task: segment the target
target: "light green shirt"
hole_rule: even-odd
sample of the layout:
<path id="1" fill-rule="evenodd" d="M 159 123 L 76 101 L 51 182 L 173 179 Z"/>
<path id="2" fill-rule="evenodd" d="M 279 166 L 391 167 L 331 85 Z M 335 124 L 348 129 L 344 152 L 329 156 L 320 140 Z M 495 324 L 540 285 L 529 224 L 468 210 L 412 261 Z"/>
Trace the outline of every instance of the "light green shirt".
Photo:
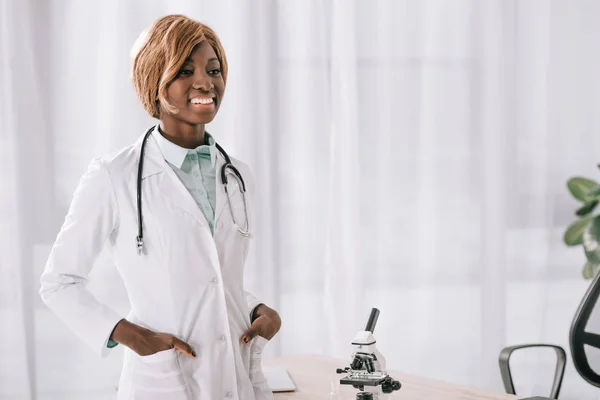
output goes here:
<path id="1" fill-rule="evenodd" d="M 216 148 L 214 139 L 207 132 L 205 135 L 205 144 L 193 149 L 187 149 L 179 146 L 169 141 L 160 134 L 157 127 L 152 134 L 158 145 L 162 153 L 165 160 L 176 174 L 194 199 L 206 218 L 212 233 L 214 234 L 214 230 L 216 199 L 216 175 L 215 171 L 216 155 Z"/>
<path id="2" fill-rule="evenodd" d="M 153 138 L 155 139 L 162 153 L 165 160 L 176 174 L 194 199 L 206 218 L 212 233 L 214 234 L 214 230 L 216 199 L 216 175 L 215 171 L 216 157 L 216 150 L 215 142 L 211 135 L 205 132 L 205 144 L 191 150 L 179 146 L 171 142 L 162 136 L 156 126 L 152 134 Z M 113 348 L 119 344 L 109 339 L 106 347 Z"/>

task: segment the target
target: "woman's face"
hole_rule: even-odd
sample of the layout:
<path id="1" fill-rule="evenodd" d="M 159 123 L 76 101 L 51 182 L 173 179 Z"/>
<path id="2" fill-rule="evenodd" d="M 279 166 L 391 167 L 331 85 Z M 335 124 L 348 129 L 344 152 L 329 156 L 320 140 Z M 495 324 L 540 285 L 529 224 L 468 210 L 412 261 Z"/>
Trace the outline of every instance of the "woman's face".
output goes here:
<path id="1" fill-rule="evenodd" d="M 171 113 L 164 109 L 161 110 L 161 119 L 174 119 L 191 125 L 206 124 L 214 120 L 224 94 L 225 83 L 221 73 L 221 66 L 214 50 L 206 40 L 196 46 L 180 70 L 177 76 L 167 89 L 167 97 L 172 106 L 177 107 L 178 113 Z"/>

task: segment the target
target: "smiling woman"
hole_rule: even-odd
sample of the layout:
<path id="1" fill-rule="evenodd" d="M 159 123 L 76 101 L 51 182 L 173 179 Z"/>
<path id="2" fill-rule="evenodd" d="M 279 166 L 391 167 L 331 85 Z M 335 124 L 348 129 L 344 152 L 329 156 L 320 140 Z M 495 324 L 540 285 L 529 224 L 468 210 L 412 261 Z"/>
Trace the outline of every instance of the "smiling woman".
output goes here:
<path id="1" fill-rule="evenodd" d="M 183 66 L 173 82 L 169 86 L 167 90 L 167 99 L 173 102 L 176 109 L 173 115 L 183 119 L 185 113 L 189 112 L 189 118 L 198 120 L 198 123 L 209 123 L 215 116 L 224 93 L 225 85 L 221 72 L 220 62 L 210 44 L 204 41 L 193 49 L 191 56 L 187 58 Z M 165 117 L 169 114 L 163 115 L 163 124 Z"/>
<path id="2" fill-rule="evenodd" d="M 224 94 L 225 83 L 221 73 L 220 61 L 216 56 L 215 51 L 208 42 L 204 41 L 194 47 L 190 56 L 186 60 L 178 73 L 167 89 L 166 103 L 161 110 L 161 116 L 162 134 L 175 143 L 185 148 L 195 148 L 199 139 L 197 133 L 193 127 L 202 124 L 210 123 L 215 117 Z M 185 136 L 180 137 L 171 135 L 167 137 L 167 132 L 173 132 L 187 126 L 188 128 L 184 128 Z"/>
<path id="3" fill-rule="evenodd" d="M 84 341 L 103 357 L 119 344 L 124 346 L 125 360 L 119 387 L 119 399 L 135 398 L 184 400 L 203 398 L 234 398 L 248 400 L 268 400 L 273 397 L 261 369 L 260 359 L 264 345 L 278 333 L 281 324 L 278 313 L 244 290 L 244 269 L 251 240 L 249 227 L 254 190 L 252 175 L 245 164 L 229 156 L 204 129 L 216 116 L 224 94 L 227 72 L 225 53 L 216 34 L 208 26 L 180 15 L 171 15 L 160 19 L 141 35 L 134 48 L 132 78 L 139 99 L 147 113 L 160 121 L 131 146 L 93 161 L 77 188 L 66 219 L 51 251 L 41 282 L 41 299 Z M 132 312 L 125 318 L 97 300 L 86 288 L 91 266 L 105 243 L 109 244 L 129 296 Z M 137 251 L 131 240 L 137 232 Z M 233 213 L 240 209 L 245 210 L 244 217 Z"/>
<path id="4" fill-rule="evenodd" d="M 142 33 L 133 47 L 134 56 L 132 73 L 134 86 L 144 108 L 153 118 L 160 118 L 161 105 L 172 112 L 176 110 L 168 101 L 167 87 L 183 75 L 193 77 L 193 67 L 198 67 L 202 70 L 210 68 L 206 73 L 216 74 L 222 83 L 221 89 L 223 94 L 228 72 L 228 66 L 224 50 L 216 33 L 209 27 L 180 15 L 171 15 L 158 20 L 149 30 Z M 204 47 L 200 54 L 196 54 L 199 46 Z M 158 87 L 156 92 L 149 90 Z M 203 62 L 202 66 L 196 62 Z"/>
<path id="5" fill-rule="evenodd" d="M 224 94 L 228 68 L 224 50 L 215 32 L 207 26 L 180 15 L 171 15 L 156 21 L 149 31 L 144 31 L 134 46 L 136 53 L 133 61 L 132 80 L 140 101 L 147 112 L 153 117 L 161 120 L 162 134 L 171 141 L 185 148 L 194 148 L 203 141 L 204 132 L 198 132 L 197 127 L 211 122 L 216 115 Z M 172 135 L 176 131 L 180 131 L 184 135 Z"/>

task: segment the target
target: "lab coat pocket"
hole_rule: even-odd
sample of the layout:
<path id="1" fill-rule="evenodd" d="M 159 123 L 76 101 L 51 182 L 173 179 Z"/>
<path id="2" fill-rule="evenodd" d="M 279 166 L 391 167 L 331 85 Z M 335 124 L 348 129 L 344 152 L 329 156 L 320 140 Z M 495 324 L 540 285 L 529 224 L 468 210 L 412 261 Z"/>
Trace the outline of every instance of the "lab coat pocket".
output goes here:
<path id="1" fill-rule="evenodd" d="M 180 366 L 179 359 L 180 355 L 178 351 L 173 349 L 162 351 L 152 355 L 135 357 L 132 367 L 134 399 L 155 400 L 166 398 L 176 400 L 182 399 L 187 399 L 187 386 Z"/>
<path id="2" fill-rule="evenodd" d="M 159 362 L 167 361 L 173 359 L 177 357 L 177 349 L 169 349 L 165 350 L 146 356 L 139 356 L 140 361 L 141 361 L 145 364 L 151 364 Z"/>
<path id="3" fill-rule="evenodd" d="M 259 336 L 256 336 L 251 345 L 250 356 L 250 369 L 249 373 L 250 379 L 254 388 L 255 396 L 256 400 L 262 400 L 273 399 L 272 391 L 270 389 L 266 378 L 263 372 L 261 363 L 262 359 L 262 352 L 264 348 L 269 341 L 263 337 Z"/>

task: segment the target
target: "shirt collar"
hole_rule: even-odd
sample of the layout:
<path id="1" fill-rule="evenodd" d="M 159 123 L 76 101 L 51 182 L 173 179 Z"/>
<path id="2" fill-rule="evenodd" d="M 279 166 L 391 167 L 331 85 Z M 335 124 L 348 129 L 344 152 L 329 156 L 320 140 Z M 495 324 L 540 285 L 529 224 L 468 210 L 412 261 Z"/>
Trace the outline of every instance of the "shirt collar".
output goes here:
<path id="1" fill-rule="evenodd" d="M 188 153 L 197 149 L 187 149 L 175 144 L 164 137 L 159 131 L 159 125 L 157 125 L 152 134 L 160 149 L 165 160 L 180 170 Z M 200 146 L 209 146 L 212 166 L 214 167 L 216 163 L 216 143 L 213 137 L 209 133 L 205 132 L 205 144 Z"/>

